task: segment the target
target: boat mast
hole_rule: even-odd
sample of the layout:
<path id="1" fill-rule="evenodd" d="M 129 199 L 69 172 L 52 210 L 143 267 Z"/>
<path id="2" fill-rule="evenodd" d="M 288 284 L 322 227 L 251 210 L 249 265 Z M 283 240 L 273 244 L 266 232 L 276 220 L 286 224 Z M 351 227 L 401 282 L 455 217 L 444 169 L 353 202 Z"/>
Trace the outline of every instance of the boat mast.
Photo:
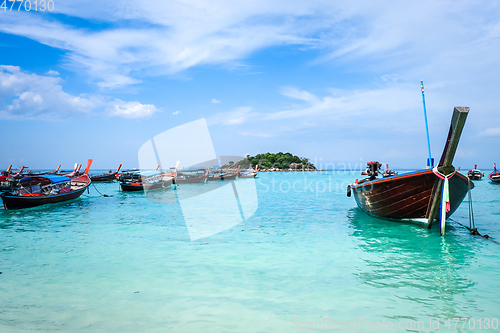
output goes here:
<path id="1" fill-rule="evenodd" d="M 433 160 L 431 156 L 430 140 L 429 135 L 428 124 L 426 110 L 425 100 L 424 89 L 423 80 L 421 80 L 421 88 L 423 104 L 424 114 L 426 130 L 428 147 L 428 151 L 429 157 L 427 162 L 427 166 L 428 168 L 432 168 L 433 166 Z"/>

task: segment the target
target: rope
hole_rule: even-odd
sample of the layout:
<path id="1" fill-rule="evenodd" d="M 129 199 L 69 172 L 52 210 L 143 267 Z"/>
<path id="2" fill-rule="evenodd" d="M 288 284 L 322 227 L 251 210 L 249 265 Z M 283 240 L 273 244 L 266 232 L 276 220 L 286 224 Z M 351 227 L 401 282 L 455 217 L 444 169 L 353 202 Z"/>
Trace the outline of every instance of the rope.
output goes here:
<path id="1" fill-rule="evenodd" d="M 102 196 L 105 197 L 112 197 L 112 194 L 111 196 L 106 194 L 102 194 L 96 187 L 94 183 L 92 183 L 92 184 L 97 192 Z"/>
<path id="2" fill-rule="evenodd" d="M 477 228 L 472 228 L 472 229 L 461 223 L 450 218 L 449 221 L 455 222 L 456 223 L 470 231 L 471 236 L 472 235 L 475 235 L 488 239 L 497 244 L 500 244 L 500 243 L 492 239 L 489 235 L 485 234 L 486 235 L 481 235 L 477 230 Z"/>
<path id="3" fill-rule="evenodd" d="M 446 213 L 450 211 L 451 209 L 449 194 L 449 182 L 448 180 L 455 175 L 456 171 L 448 175 L 445 175 L 438 171 L 437 166 L 433 168 L 433 173 L 440 178 L 444 180 L 443 187 L 442 195 L 441 212 L 441 219 L 440 223 L 441 229 L 441 235 L 444 235 L 445 231 L 445 229 Z"/>
<path id="4" fill-rule="evenodd" d="M 469 222 L 471 229 L 474 228 L 475 230 L 475 223 L 473 209 L 473 205 L 471 191 L 471 182 L 469 178 L 467 176 L 468 180 L 468 190 L 469 208 Z"/>

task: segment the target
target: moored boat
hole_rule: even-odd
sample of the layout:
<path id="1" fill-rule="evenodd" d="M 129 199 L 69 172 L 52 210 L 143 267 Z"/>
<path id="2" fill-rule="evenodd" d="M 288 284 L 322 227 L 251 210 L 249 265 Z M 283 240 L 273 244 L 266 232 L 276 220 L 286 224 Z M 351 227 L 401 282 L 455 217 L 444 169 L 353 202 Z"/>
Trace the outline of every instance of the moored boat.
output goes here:
<path id="1" fill-rule="evenodd" d="M 18 181 L 17 188 L 13 191 L 4 193 L 0 195 L 2 199 L 5 209 L 16 209 L 33 207 L 46 204 L 62 202 L 75 199 L 81 196 L 86 189 L 90 186 L 91 181 L 87 174 L 93 160 L 89 159 L 84 174 L 72 178 L 59 175 L 38 175 L 25 177 Z"/>
<path id="2" fill-rule="evenodd" d="M 489 178 L 492 182 L 500 184 L 500 173 L 497 169 L 496 167 L 496 163 L 494 163 L 494 169 L 492 173 L 490 173 Z"/>
<path id="3" fill-rule="evenodd" d="M 223 171 L 223 169 L 218 170 L 213 173 L 209 174 L 207 179 L 208 181 L 227 180 L 235 180 L 239 173 L 240 168 L 238 165 L 238 169 L 235 171 Z"/>
<path id="4" fill-rule="evenodd" d="M 170 186 L 173 182 L 174 177 L 164 174 L 160 171 L 141 171 L 143 170 L 130 173 L 125 173 L 121 175 L 119 180 L 122 191 L 144 191 L 163 188 Z"/>
<path id="5" fill-rule="evenodd" d="M 348 186 L 348 197 L 353 193 L 357 204 L 360 209 L 371 215 L 381 218 L 402 221 L 415 222 L 426 226 L 430 228 L 435 220 L 441 220 L 441 234 L 444 234 L 446 218 L 450 217 L 460 205 L 468 191 L 474 187 L 473 183 L 466 177 L 456 171 L 452 164 L 453 160 L 469 109 L 468 107 L 455 107 L 447 141 L 438 165 L 432 169 L 427 169 L 393 176 L 385 178 L 377 178 L 380 166 L 379 162 L 374 162 L 367 167 L 368 178 L 354 183 Z M 439 217 L 437 213 L 440 206 L 444 207 Z"/>
<path id="6" fill-rule="evenodd" d="M 93 182 L 112 181 L 116 180 L 116 176 L 120 170 L 122 165 L 120 163 L 116 171 L 114 172 L 111 170 L 110 169 L 108 173 L 92 176 L 91 175 L 91 179 Z"/>
<path id="7" fill-rule="evenodd" d="M 198 169 L 200 170 L 193 171 L 189 171 L 177 172 L 176 176 L 175 181 L 176 184 L 197 183 L 202 183 L 206 181 L 207 181 L 208 175 L 208 170 L 202 169 Z"/>
<path id="8" fill-rule="evenodd" d="M 467 177 L 472 180 L 480 180 L 484 177 L 484 173 L 477 169 L 477 165 L 476 163 L 474 170 L 470 170 L 467 174 Z"/>
<path id="9" fill-rule="evenodd" d="M 11 173 L 11 169 L 12 167 L 13 166 L 9 165 L 8 169 L 2 172 L 0 178 L 0 191 L 11 191 L 15 189 L 16 187 L 17 182 L 23 177 L 22 173 L 25 168 L 24 166 L 21 167 L 19 171 L 15 173 Z"/>

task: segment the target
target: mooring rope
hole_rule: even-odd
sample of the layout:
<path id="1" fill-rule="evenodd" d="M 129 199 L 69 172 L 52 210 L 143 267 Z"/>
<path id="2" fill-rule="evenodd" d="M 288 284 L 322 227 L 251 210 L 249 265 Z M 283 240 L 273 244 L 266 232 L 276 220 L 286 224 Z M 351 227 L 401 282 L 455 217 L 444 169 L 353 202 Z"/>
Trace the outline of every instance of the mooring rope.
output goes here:
<path id="1" fill-rule="evenodd" d="M 471 191 L 472 188 L 470 179 L 467 176 L 468 182 L 468 190 L 469 208 L 469 222 L 471 229 L 475 228 L 475 222 L 474 218 L 473 207 Z"/>
<path id="2" fill-rule="evenodd" d="M 105 197 L 112 197 L 112 195 L 102 194 L 97 188 L 93 182 L 92 184 L 97 192 L 102 196 Z"/>

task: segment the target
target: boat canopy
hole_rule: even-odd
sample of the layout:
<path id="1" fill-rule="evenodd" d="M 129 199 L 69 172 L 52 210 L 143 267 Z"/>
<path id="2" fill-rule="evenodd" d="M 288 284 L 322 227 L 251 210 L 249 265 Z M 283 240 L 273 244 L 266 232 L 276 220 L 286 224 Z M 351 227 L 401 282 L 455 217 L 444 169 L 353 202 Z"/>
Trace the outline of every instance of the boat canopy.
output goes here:
<path id="1" fill-rule="evenodd" d="M 22 179 L 21 178 L 21 182 L 25 182 L 30 180 L 34 178 L 44 178 L 49 180 L 52 184 L 56 184 L 60 183 L 67 182 L 71 181 L 71 178 L 65 176 L 55 175 L 43 175 L 45 176 L 26 177 Z"/>

